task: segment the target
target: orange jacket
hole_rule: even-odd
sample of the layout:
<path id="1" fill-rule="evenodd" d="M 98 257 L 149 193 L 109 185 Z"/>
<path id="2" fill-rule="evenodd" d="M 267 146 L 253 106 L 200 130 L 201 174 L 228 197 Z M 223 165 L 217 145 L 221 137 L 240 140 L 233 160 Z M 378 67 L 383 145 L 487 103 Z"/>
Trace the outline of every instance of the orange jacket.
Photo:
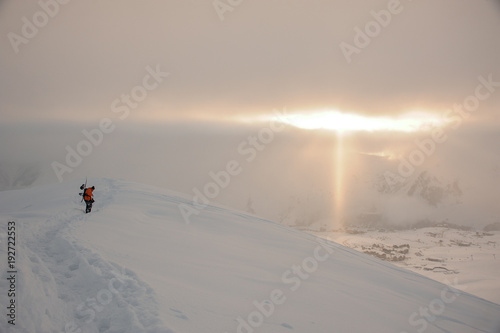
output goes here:
<path id="1" fill-rule="evenodd" d="M 85 188 L 84 195 L 84 200 L 86 201 L 90 201 L 93 197 L 93 189 L 91 188 L 87 188 L 86 190 Z"/>

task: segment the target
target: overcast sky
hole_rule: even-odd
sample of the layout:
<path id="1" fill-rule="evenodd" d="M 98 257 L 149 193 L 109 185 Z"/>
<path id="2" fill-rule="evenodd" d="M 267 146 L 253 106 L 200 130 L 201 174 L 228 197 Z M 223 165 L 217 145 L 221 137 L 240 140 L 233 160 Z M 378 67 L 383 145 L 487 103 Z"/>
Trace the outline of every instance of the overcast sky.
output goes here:
<path id="1" fill-rule="evenodd" d="M 393 6 L 398 1 L 302 0 L 242 1 L 230 11 L 216 10 L 212 0 L 88 1 L 72 0 L 53 9 L 56 13 L 46 21 L 39 1 L 3 1 L 0 7 L 0 107 L 3 121 L 14 119 L 87 119 L 111 114 L 111 102 L 141 83 L 147 72 L 146 67 L 159 68 L 170 75 L 141 102 L 132 119 L 167 117 L 217 116 L 246 112 L 266 113 L 283 108 L 305 111 L 321 108 L 332 108 L 366 114 L 398 114 L 417 109 L 439 112 L 454 103 L 460 102 L 475 89 L 478 76 L 491 74 L 500 82 L 500 8 L 494 0 L 477 0 L 399 1 L 399 6 Z M 368 46 L 360 44 L 356 26 L 364 31 L 368 27 L 372 32 Z M 388 11 L 393 11 L 389 18 L 379 14 L 387 23 L 385 27 L 375 22 L 374 12 Z M 358 48 L 358 53 L 343 54 L 341 42 Z M 35 33 L 26 26 L 26 20 L 41 25 Z M 498 97 L 483 104 L 484 109 L 499 101 Z M 42 0 L 46 4 L 56 1 Z"/>
<path id="2" fill-rule="evenodd" d="M 119 177 L 161 186 L 186 193 L 210 181 L 209 172 L 223 169 L 230 159 L 244 160 L 237 147 L 261 129 L 262 123 L 235 124 L 234 117 L 269 115 L 278 110 L 308 114 L 323 108 L 370 116 L 399 116 L 411 111 L 423 111 L 440 117 L 458 115 L 449 111 L 480 91 L 482 97 L 467 118 L 461 116 L 445 130 L 450 139 L 419 169 L 440 173 L 447 183 L 459 179 L 469 198 L 479 201 L 469 212 L 484 212 L 484 217 L 467 216 L 465 222 L 496 221 L 500 216 L 500 209 L 494 202 L 500 187 L 500 2 L 492 0 L 240 0 L 219 0 L 156 0 L 142 1 L 120 0 L 43 0 L 39 1 L 3 0 L 0 4 L 0 184 L 5 190 L 36 178 L 49 182 L 59 181 L 50 164 L 55 161 L 64 163 L 68 146 L 75 148 L 84 138 L 81 130 L 97 128 L 101 119 L 109 118 L 116 127 L 80 166 L 63 177 Z M 362 191 L 370 198 L 362 209 L 373 206 L 373 194 L 365 183 L 346 185 L 365 171 L 364 177 L 369 178 L 384 170 L 396 172 L 399 161 L 416 149 L 415 138 L 429 138 L 429 133 L 364 132 L 352 134 L 344 142 L 344 176 L 338 173 L 337 138 L 334 133 L 300 131 L 289 127 L 252 163 L 245 166 L 245 172 L 216 200 L 243 209 L 250 196 L 258 213 L 276 219 L 292 205 L 289 197 L 295 197 L 312 219 L 331 209 L 336 177 L 344 179 L 345 197 L 359 198 Z M 402 216 L 411 211 L 398 204 Z M 389 205 L 388 211 L 394 212 L 397 207 Z M 348 154 L 359 154 L 349 160 Z"/>

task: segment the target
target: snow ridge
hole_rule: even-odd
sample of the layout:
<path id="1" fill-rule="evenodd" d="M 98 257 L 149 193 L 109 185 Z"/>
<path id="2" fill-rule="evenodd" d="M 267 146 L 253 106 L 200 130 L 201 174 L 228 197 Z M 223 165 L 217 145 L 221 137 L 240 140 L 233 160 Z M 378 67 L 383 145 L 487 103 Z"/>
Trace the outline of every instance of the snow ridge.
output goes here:
<path id="1" fill-rule="evenodd" d="M 157 305 L 153 290 L 132 271 L 107 260 L 98 254 L 85 247 L 72 236 L 70 231 L 86 221 L 91 215 L 83 214 L 82 205 L 74 194 L 64 193 L 71 199 L 57 198 L 47 198 L 38 192 L 35 209 L 41 206 L 51 207 L 54 200 L 72 205 L 72 209 L 65 208 L 41 220 L 39 215 L 30 213 L 29 206 L 11 215 L 10 220 L 22 220 L 19 226 L 19 240 L 17 244 L 17 268 L 19 272 L 17 284 L 19 311 L 16 326 L 8 325 L 4 315 L 0 320 L 0 326 L 9 328 L 9 332 L 41 332 L 72 332 L 93 333 L 112 332 L 135 333 L 139 332 L 156 333 L 169 333 L 174 332 L 165 327 L 158 317 Z M 113 180 L 105 180 L 100 186 L 101 193 L 100 200 L 96 213 L 113 202 Z M 0 289 L 6 291 L 7 283 L 6 276 L 1 276 Z M 7 238 L 5 228 L 0 231 L 0 240 L 3 244 Z M 1 304 L 6 304 L 6 295 L 0 295 Z M 5 252 L 5 246 L 1 247 L 0 253 Z M 75 185 L 75 194 L 79 187 Z M 48 190 L 51 194 L 56 192 Z"/>
<path id="2" fill-rule="evenodd" d="M 456 289 L 461 281 L 451 281 L 446 285 L 332 242 L 318 240 L 315 236 L 220 206 L 210 204 L 187 225 L 179 210 L 179 204 L 196 205 L 191 200 L 168 191 L 129 182 L 107 179 L 94 179 L 89 183 L 96 186 L 96 203 L 91 214 L 85 214 L 77 193 L 80 183 L 71 182 L 0 193 L 0 264 L 5 265 L 6 221 L 16 221 L 18 229 L 17 258 L 18 319 L 15 327 L 9 326 L 5 316 L 0 316 L 0 333 L 5 327 L 7 333 L 112 333 L 235 332 L 240 333 L 335 332 L 498 332 L 500 306 Z M 1 266 L 0 291 L 6 290 L 8 280 Z M 6 293 L 0 292 L 0 305 L 7 304 Z"/>

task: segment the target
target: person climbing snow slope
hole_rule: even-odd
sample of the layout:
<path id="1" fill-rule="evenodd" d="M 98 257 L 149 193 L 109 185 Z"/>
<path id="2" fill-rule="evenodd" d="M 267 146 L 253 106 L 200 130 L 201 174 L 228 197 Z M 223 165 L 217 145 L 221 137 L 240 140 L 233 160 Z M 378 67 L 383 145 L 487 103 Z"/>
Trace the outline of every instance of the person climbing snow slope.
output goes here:
<path id="1" fill-rule="evenodd" d="M 92 212 L 91 211 L 93 202 L 94 202 L 93 196 L 93 192 L 95 189 L 95 187 L 93 185 L 92 187 L 86 188 L 84 189 L 83 196 L 83 200 L 85 201 L 86 205 L 86 213 Z"/>

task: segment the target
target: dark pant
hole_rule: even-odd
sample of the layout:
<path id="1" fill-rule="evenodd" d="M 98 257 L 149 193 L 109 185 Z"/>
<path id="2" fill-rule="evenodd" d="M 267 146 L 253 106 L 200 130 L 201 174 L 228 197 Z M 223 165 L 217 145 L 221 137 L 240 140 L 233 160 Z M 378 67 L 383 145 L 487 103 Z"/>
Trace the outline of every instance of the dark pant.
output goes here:
<path id="1" fill-rule="evenodd" d="M 86 205 L 86 213 L 87 213 L 91 212 L 93 200 L 89 200 L 87 201 L 87 200 L 85 201 Z"/>

